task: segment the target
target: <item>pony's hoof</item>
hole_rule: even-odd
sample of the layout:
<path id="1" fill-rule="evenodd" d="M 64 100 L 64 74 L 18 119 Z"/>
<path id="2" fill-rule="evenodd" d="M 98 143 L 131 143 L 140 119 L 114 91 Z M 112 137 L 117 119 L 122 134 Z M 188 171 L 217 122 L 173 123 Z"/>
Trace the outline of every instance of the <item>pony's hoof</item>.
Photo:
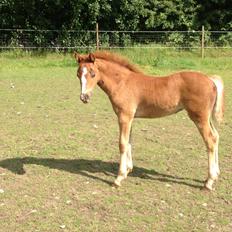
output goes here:
<path id="1" fill-rule="evenodd" d="M 210 191 L 214 191 L 213 185 L 213 181 L 210 179 L 211 180 L 206 180 L 204 187 L 204 189 Z"/>
<path id="2" fill-rule="evenodd" d="M 201 191 L 206 192 L 204 193 L 209 193 L 213 190 L 211 189 L 210 189 L 204 185 L 201 189 Z"/>
<path id="3" fill-rule="evenodd" d="M 127 170 L 127 174 L 131 173 L 133 169 L 132 168 L 128 168 Z"/>
<path id="4" fill-rule="evenodd" d="M 121 185 L 121 183 L 117 180 L 115 180 L 113 184 L 114 187 L 119 188 Z"/>

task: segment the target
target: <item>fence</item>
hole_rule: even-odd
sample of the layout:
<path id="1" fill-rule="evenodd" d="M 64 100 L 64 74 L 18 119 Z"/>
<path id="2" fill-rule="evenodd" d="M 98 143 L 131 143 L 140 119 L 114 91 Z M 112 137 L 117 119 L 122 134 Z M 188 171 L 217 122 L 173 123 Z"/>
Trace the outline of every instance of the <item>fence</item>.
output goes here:
<path id="1" fill-rule="evenodd" d="M 196 49 L 201 49 L 202 56 L 204 56 L 204 49 L 221 48 L 228 49 L 232 49 L 232 31 L 205 31 L 203 26 L 201 31 L 110 31 L 98 30 L 98 25 L 95 30 L 84 31 L 68 30 L 45 30 L 13 29 L 0 29 L 0 49 L 23 49 L 30 50 L 34 49 L 55 50 L 72 50 L 77 49 L 88 50 L 103 49 L 126 48 L 162 48 L 189 49 L 187 50 Z"/>

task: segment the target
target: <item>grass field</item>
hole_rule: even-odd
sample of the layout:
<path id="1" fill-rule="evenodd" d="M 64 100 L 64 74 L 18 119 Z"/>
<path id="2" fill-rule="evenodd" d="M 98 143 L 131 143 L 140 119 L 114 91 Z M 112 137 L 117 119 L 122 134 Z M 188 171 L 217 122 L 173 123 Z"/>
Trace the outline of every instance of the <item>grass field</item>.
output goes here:
<path id="1" fill-rule="evenodd" d="M 208 74 L 220 74 L 224 80 L 226 95 L 226 105 L 225 120 L 219 130 L 221 140 L 219 148 L 221 175 L 215 191 L 209 192 L 201 190 L 207 174 L 207 157 L 204 144 L 197 130 L 184 112 L 164 118 L 151 120 L 135 120 L 133 125 L 133 147 L 134 169 L 119 190 L 111 186 L 117 173 L 119 156 L 118 151 L 118 134 L 117 119 L 107 98 L 101 90 L 97 87 L 90 103 L 86 105 L 80 102 L 79 97 L 80 90 L 79 83 L 76 79 L 76 64 L 70 55 L 49 54 L 38 55 L 7 53 L 0 53 L 0 232 L 14 232 L 99 231 L 161 231 L 217 231 L 227 232 L 232 231 L 232 150 L 231 142 L 232 120 L 232 59 L 217 52 L 202 60 L 195 53 L 185 52 L 130 50 L 121 52 L 143 68 L 147 73 L 161 75 L 184 69 L 200 70 Z"/>

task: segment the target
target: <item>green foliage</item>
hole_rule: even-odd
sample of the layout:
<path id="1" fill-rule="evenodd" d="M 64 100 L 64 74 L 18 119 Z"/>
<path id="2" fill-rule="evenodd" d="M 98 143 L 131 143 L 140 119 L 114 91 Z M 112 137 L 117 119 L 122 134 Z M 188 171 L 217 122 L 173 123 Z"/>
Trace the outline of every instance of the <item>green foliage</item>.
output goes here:
<path id="1" fill-rule="evenodd" d="M 232 46 L 232 34 L 226 33 L 225 35 L 224 33 L 221 37 L 220 35 L 219 42 L 218 46 Z"/>
<path id="2" fill-rule="evenodd" d="M 180 0 L 94 0 L 49 0 L 51 1 L 39 0 L 22 1 L 14 0 L 2 0 L 0 4 L 0 28 L 18 28 L 68 30 L 68 29 L 83 30 L 95 29 L 95 23 L 99 22 L 100 28 L 104 30 L 187 30 L 200 29 L 203 24 L 207 30 L 231 30 L 232 22 L 230 7 L 230 0 L 225 0 L 221 1 L 217 0 L 211 0 L 207 1 L 195 0 L 184 1 Z"/>
<path id="3" fill-rule="evenodd" d="M 186 1 L 178 0 L 171 1 L 167 0 L 164 1 L 160 0 L 147 0 L 144 11 L 144 16 L 145 20 L 144 25 L 147 29 L 154 30 L 190 30 L 194 28 L 194 19 L 198 8 L 195 0 Z"/>
<path id="4" fill-rule="evenodd" d="M 231 30 L 232 28 L 232 22 L 231 5 L 231 1 L 229 0 L 207 0 L 209 1 L 198 0 L 199 7 L 198 12 L 196 19 L 196 26 L 200 27 L 201 25 L 205 25 L 206 30 Z"/>
<path id="5" fill-rule="evenodd" d="M 32 0 L 28 1 L 8 0 L 2 0 L 0 4 L 0 29 L 12 28 L 23 29 L 35 29 L 33 33 L 23 34 L 19 31 L 15 32 L 9 31 L 2 36 L 3 46 L 42 47 L 84 47 L 82 46 L 90 47 L 95 44 L 95 33 L 94 33 L 96 22 L 98 22 L 100 30 L 117 30 L 125 32 L 102 34 L 100 40 L 102 46 L 132 46 L 135 44 L 148 44 L 153 43 L 160 44 L 163 40 L 169 46 L 193 47 L 200 46 L 199 38 L 193 34 L 189 35 L 174 33 L 160 37 L 159 41 L 153 38 L 152 41 L 145 37 L 140 41 L 133 40 L 135 39 L 124 31 L 149 31 L 156 30 L 166 31 L 168 30 L 173 31 L 184 30 L 190 33 L 194 30 L 200 30 L 203 24 L 206 30 L 231 30 L 232 26 L 232 19 L 229 4 L 229 0 L 220 1 L 216 0 L 205 1 L 195 0 L 184 1 L 180 0 L 88 0 Z M 214 44 L 209 35 L 206 34 L 206 41 L 208 45 L 217 46 L 231 46 L 231 35 L 223 34 L 216 38 L 218 42 Z M 70 30 L 77 31 L 71 33 Z"/>

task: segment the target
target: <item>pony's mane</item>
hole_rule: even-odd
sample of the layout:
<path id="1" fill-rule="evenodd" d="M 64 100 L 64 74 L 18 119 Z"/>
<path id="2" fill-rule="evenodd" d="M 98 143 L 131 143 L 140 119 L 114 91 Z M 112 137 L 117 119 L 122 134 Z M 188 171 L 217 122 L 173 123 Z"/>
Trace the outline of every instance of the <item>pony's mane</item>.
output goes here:
<path id="1" fill-rule="evenodd" d="M 131 63 L 124 57 L 114 53 L 112 53 L 105 51 L 98 51 L 94 53 L 95 58 L 113 62 L 118 64 L 128 69 L 133 72 L 138 73 L 142 73 L 142 71 L 135 65 Z"/>

